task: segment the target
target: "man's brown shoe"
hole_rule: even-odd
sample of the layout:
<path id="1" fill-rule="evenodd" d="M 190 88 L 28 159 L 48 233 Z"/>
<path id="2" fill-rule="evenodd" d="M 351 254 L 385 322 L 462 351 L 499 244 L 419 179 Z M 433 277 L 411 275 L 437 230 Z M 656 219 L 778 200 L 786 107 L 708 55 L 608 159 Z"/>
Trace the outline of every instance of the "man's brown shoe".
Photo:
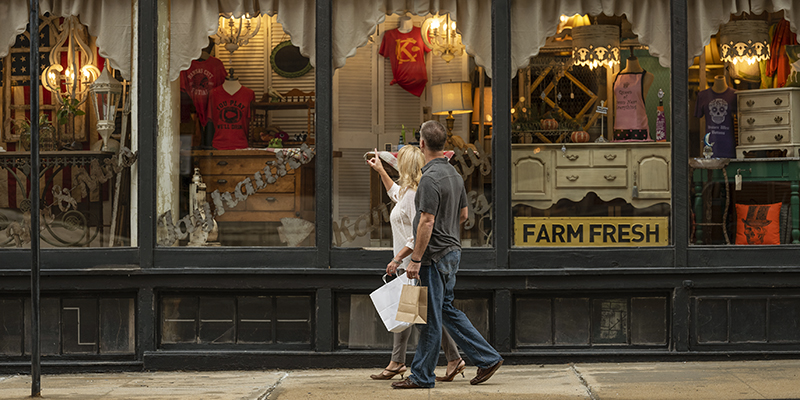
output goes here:
<path id="1" fill-rule="evenodd" d="M 493 376 L 493 375 L 499 368 L 502 365 L 503 361 L 502 359 L 492 366 L 486 369 L 479 368 L 476 377 L 471 380 L 470 383 L 472 385 L 476 385 L 482 383 L 486 381 Z"/>
<path id="2" fill-rule="evenodd" d="M 424 388 L 414 383 L 410 378 L 406 378 L 406 379 L 392 383 L 391 386 L 395 389 L 409 389 Z"/>

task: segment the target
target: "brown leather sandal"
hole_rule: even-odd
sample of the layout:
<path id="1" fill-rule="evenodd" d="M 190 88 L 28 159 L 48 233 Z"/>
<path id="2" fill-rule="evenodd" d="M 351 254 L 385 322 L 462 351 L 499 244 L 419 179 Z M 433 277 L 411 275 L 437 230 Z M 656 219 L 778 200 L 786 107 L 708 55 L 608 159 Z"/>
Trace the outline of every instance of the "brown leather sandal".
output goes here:
<path id="1" fill-rule="evenodd" d="M 462 359 L 455 370 L 453 372 L 442 377 L 436 377 L 436 381 L 441 382 L 448 382 L 452 381 L 457 374 L 461 373 L 463 378 L 464 376 L 465 378 L 464 372 L 466 365 L 465 361 Z"/>
<path id="2" fill-rule="evenodd" d="M 407 367 L 404 365 L 400 365 L 402 366 L 394 370 L 384 369 L 380 374 L 376 374 L 370 375 L 370 378 L 376 380 L 391 380 L 395 375 L 400 374 L 401 378 L 405 377 L 404 376 L 405 372 L 407 372 Z"/>

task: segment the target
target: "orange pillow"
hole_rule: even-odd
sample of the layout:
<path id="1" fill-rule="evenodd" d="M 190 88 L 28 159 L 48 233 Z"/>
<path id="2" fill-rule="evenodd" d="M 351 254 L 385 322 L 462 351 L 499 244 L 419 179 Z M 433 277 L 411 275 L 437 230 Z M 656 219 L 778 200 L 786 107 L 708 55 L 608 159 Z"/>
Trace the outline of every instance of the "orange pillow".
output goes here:
<path id="1" fill-rule="evenodd" d="M 736 215 L 737 223 L 735 243 L 745 245 L 780 244 L 780 211 L 782 203 L 764 205 L 750 205 L 736 204 Z"/>

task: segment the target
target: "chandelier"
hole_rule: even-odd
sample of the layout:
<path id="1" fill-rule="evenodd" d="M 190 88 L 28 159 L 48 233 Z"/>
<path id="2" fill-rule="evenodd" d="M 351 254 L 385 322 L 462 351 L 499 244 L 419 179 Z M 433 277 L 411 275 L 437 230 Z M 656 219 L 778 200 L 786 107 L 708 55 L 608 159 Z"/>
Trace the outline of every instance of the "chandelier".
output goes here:
<path id="1" fill-rule="evenodd" d="M 219 25 L 215 38 L 218 44 L 223 44 L 226 50 L 232 53 L 240 47 L 247 45 L 252 38 L 259 32 L 261 21 L 260 16 L 250 17 L 248 13 L 239 18 L 231 16 L 230 17 L 220 16 Z"/>
<path id="2" fill-rule="evenodd" d="M 610 25 L 587 25 L 583 26 L 577 26 L 572 29 L 573 45 L 573 61 L 575 65 L 587 66 L 592 69 L 602 66 L 610 66 L 620 63 L 620 53 L 619 42 L 620 30 L 618 26 Z"/>
<path id="3" fill-rule="evenodd" d="M 439 55 L 448 63 L 458 55 L 462 54 L 465 47 L 461 41 L 461 37 L 456 30 L 456 23 L 450 19 L 449 13 L 441 17 L 437 14 L 425 20 L 422 25 L 421 29 L 422 37 L 424 44 L 430 48 L 435 55 Z"/>
<path id="4" fill-rule="evenodd" d="M 101 74 L 96 65 L 95 54 L 83 38 L 84 27 L 79 21 L 77 17 L 72 16 L 65 19 L 60 28 L 61 31 L 49 54 L 50 65 L 42 71 L 41 80 L 42 84 L 46 89 L 55 94 L 60 104 L 68 100 L 73 103 L 76 99 L 80 101 L 75 105 L 81 104 L 87 99 L 81 98 L 88 89 L 93 81 Z M 62 47 L 68 40 L 67 60 L 66 67 L 61 64 Z"/>
<path id="5" fill-rule="evenodd" d="M 719 39 L 720 59 L 725 62 L 732 62 L 734 65 L 740 62 L 747 62 L 750 66 L 756 62 L 766 60 L 770 58 L 769 38 L 768 27 L 764 21 L 756 20 L 738 20 L 736 21 L 731 21 L 720 28 L 719 35 Z"/>

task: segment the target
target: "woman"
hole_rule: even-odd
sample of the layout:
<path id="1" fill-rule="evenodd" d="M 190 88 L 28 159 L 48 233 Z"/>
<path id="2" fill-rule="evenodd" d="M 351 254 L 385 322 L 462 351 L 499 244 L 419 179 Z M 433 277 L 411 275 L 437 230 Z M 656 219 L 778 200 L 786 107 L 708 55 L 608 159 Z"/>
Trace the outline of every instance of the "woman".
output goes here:
<path id="1" fill-rule="evenodd" d="M 412 222 L 416 213 L 414 198 L 418 184 L 422 176 L 421 169 L 425 162 L 424 157 L 420 149 L 414 146 L 407 145 L 399 149 L 397 167 L 400 174 L 399 181 L 395 183 L 384 169 L 376 148 L 374 157 L 366 162 L 379 174 L 389 197 L 396 203 L 391 212 L 390 216 L 393 238 L 394 257 L 387 266 L 387 274 L 398 268 L 404 269 L 409 262 L 414 246 L 414 239 Z M 402 332 L 394 334 L 392 357 L 388 366 L 379 374 L 371 375 L 371 379 L 382 380 L 389 380 L 399 373 L 402 378 L 407 369 L 405 365 L 406 348 L 412 329 L 407 329 Z M 447 332 L 443 330 L 442 344 L 448 363 L 446 377 L 436 377 L 437 381 L 451 381 L 459 373 L 463 373 L 467 363 L 461 359 L 456 345 Z"/>

